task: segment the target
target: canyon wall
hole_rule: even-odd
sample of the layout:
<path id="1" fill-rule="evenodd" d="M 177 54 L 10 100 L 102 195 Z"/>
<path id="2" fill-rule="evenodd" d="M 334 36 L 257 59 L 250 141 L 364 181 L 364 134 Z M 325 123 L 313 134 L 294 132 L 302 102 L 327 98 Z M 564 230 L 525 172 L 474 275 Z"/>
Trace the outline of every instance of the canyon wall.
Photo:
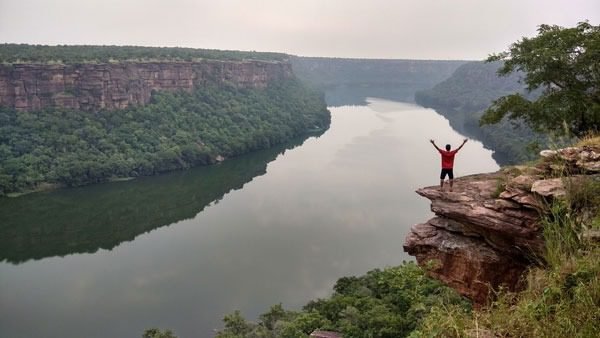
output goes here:
<path id="1" fill-rule="evenodd" d="M 337 86 L 389 86 L 408 85 L 417 86 L 422 89 L 431 87 L 449 77 L 460 66 L 467 61 L 432 60 L 371 59 L 330 58 L 324 57 L 303 57 L 291 56 L 290 60 L 298 77 L 314 85 L 326 87 Z"/>
<path id="2" fill-rule="evenodd" d="M 104 109 L 120 109 L 149 102 L 153 91 L 190 91 L 196 87 L 210 84 L 215 85 L 227 84 L 242 88 L 263 88 L 273 81 L 294 77 L 290 64 L 286 62 L 249 60 L 240 61 L 203 60 L 194 62 L 128 62 L 96 64 L 92 63 L 70 64 L 24 64 L 0 65 L 0 106 L 10 107 L 21 111 L 32 111 L 51 107 L 89 111 L 96 111 Z"/>

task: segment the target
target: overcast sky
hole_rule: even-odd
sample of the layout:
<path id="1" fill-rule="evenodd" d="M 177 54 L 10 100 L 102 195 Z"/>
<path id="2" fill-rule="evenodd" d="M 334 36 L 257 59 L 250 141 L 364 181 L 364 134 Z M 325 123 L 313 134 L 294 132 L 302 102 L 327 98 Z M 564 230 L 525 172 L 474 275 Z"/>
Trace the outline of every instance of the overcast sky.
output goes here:
<path id="1" fill-rule="evenodd" d="M 538 25 L 543 23 L 570 26 L 587 19 L 593 25 L 600 25 L 600 0 L 332 0 L 69 0 L 0 0 L 0 42 L 48 44 L 96 44 L 117 45 L 180 46 L 202 48 L 272 51 L 308 56 L 421 59 L 482 59 L 491 53 L 504 50 L 508 45 L 524 36 L 534 36 Z"/>

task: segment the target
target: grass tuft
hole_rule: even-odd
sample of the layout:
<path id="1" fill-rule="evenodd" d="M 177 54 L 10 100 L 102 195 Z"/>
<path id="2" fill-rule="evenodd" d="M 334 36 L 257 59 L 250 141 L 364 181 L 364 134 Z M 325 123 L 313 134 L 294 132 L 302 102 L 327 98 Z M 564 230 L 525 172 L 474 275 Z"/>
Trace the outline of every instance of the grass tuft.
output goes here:
<path id="1" fill-rule="evenodd" d="M 591 134 L 589 135 L 584 137 L 579 140 L 575 145 L 575 146 L 580 147 L 586 146 L 595 147 L 600 147 L 600 134 Z"/>

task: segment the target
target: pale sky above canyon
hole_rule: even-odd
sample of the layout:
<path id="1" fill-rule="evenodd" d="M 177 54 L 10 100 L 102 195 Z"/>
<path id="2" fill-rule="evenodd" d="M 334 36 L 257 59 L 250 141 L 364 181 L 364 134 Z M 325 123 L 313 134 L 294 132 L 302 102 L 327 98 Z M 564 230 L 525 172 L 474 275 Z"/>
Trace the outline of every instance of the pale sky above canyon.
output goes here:
<path id="1" fill-rule="evenodd" d="M 504 50 L 511 43 L 525 36 L 534 36 L 538 25 L 543 23 L 571 26 L 584 19 L 595 25 L 600 24 L 600 1 L 596 0 L 394 0 L 263 0 L 0 0 L 0 43 L 71 44 L 170 46 L 222 49 L 272 51 L 308 56 L 420 59 L 481 59 L 492 53 Z"/>

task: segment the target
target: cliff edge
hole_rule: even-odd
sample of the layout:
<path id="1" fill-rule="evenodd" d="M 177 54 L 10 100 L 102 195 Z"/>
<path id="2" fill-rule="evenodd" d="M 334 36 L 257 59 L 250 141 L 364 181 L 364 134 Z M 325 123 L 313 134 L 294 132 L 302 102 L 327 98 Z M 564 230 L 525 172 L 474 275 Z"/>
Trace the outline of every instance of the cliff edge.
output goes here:
<path id="1" fill-rule="evenodd" d="M 228 84 L 240 88 L 265 88 L 269 83 L 294 77 L 290 63 L 285 61 L 237 60 L 207 60 L 196 61 L 125 62 L 105 63 L 47 64 L 18 64 L 0 65 L 0 105 L 22 111 L 32 111 L 47 108 L 60 108 L 90 111 L 121 109 L 137 105 L 143 105 L 149 102 L 153 91 L 181 91 L 190 92 L 198 86 Z"/>
<path id="2" fill-rule="evenodd" d="M 439 185 L 417 189 L 418 194 L 431 200 L 431 210 L 435 213 L 435 217 L 424 223 L 414 225 L 404 244 L 404 250 L 415 257 L 419 265 L 424 266 L 431 276 L 442 281 L 473 301 L 476 306 L 486 304 L 492 297 L 491 291 L 501 286 L 516 291 L 524 286 L 522 276 L 529 266 L 543 262 L 544 245 L 542 219 L 551 200 L 563 198 L 571 182 L 587 178 L 600 179 L 600 148 L 586 146 L 541 152 L 543 159 L 536 167 L 517 166 L 503 169 L 498 172 L 466 176 L 455 180 L 453 192 L 439 190 Z"/>

